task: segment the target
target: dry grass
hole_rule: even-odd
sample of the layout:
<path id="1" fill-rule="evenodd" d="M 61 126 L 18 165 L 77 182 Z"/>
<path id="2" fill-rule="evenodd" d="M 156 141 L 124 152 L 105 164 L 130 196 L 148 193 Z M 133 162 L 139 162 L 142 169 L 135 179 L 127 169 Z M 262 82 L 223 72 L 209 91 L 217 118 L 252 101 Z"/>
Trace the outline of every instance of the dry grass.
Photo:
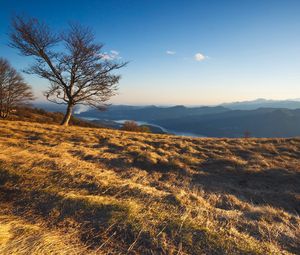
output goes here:
<path id="1" fill-rule="evenodd" d="M 300 139 L 195 139 L 164 135 L 158 135 L 75 127 L 64 128 L 59 126 L 24 122 L 0 121 L 0 254 L 300 254 Z"/>

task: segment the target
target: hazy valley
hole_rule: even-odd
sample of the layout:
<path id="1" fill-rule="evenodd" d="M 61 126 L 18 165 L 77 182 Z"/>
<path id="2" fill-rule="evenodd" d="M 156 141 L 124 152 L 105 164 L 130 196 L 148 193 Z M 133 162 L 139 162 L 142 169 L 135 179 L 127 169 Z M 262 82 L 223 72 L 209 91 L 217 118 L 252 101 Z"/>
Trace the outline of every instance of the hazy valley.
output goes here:
<path id="1" fill-rule="evenodd" d="M 225 106 L 209 106 L 195 107 L 175 106 L 169 107 L 147 106 L 111 106 L 106 112 L 99 112 L 95 110 L 89 110 L 76 114 L 77 117 L 86 118 L 96 120 L 98 119 L 98 123 L 105 124 L 103 121 L 107 121 L 132 120 L 140 122 L 145 122 L 149 124 L 158 125 L 162 131 L 179 135 L 199 136 L 210 137 L 244 137 L 246 132 L 251 136 L 256 137 L 289 137 L 300 136 L 300 110 L 294 108 L 300 106 L 300 102 L 291 100 L 281 101 L 256 100 L 251 102 L 237 103 L 228 104 Z M 114 127 L 114 123 L 106 123 L 109 127 Z M 253 109 L 242 110 L 244 108 L 249 108 L 249 104 Z M 282 108 L 276 108 L 276 106 L 282 106 Z"/>

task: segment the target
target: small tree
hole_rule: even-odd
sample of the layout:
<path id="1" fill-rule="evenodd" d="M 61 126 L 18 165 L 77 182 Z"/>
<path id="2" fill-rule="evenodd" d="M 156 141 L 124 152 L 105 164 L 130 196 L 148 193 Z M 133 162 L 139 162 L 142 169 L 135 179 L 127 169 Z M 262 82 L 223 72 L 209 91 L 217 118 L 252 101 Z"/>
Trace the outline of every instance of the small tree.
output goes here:
<path id="1" fill-rule="evenodd" d="M 26 83 L 21 75 L 11 66 L 7 60 L 0 58 L 0 118 L 7 118 L 13 109 L 16 107 L 26 103 L 29 101 L 34 99 L 32 91 L 30 86 Z"/>
<path id="2" fill-rule="evenodd" d="M 35 63 L 26 72 L 46 79 L 51 83 L 50 87 L 45 93 L 46 98 L 50 101 L 59 104 L 67 104 L 67 110 L 61 125 L 68 125 L 73 109 L 76 104 L 81 104 L 100 109 L 105 108 L 105 104 L 110 98 L 116 94 L 118 82 L 121 76 L 111 73 L 127 64 L 125 63 L 119 63 L 101 52 L 103 45 L 94 42 L 94 36 L 90 29 L 77 25 L 70 25 L 68 30 L 60 34 L 57 34 L 51 31 L 48 26 L 35 19 L 26 19 L 19 17 L 15 17 L 12 23 L 12 30 L 10 36 L 10 46 L 18 49 L 22 55 L 34 57 Z"/>
<path id="3" fill-rule="evenodd" d="M 150 128 L 144 125 L 140 126 L 134 121 L 125 121 L 121 129 L 127 131 L 135 132 L 139 132 L 150 133 L 151 132 Z"/>
<path id="4" fill-rule="evenodd" d="M 123 123 L 122 130 L 129 131 L 137 132 L 139 128 L 139 125 L 134 121 L 126 121 Z"/>

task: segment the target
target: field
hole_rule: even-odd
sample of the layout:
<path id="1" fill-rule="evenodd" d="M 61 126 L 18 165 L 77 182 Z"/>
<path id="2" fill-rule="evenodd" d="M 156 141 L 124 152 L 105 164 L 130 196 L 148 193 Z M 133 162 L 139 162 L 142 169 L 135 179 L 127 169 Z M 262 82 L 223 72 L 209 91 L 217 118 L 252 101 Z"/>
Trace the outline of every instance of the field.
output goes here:
<path id="1" fill-rule="evenodd" d="M 300 139 L 199 139 L 166 135 L 158 135 L 80 127 L 64 127 L 48 124 L 43 124 L 15 121 L 0 121 L 0 254 L 167 254 L 300 254 Z"/>

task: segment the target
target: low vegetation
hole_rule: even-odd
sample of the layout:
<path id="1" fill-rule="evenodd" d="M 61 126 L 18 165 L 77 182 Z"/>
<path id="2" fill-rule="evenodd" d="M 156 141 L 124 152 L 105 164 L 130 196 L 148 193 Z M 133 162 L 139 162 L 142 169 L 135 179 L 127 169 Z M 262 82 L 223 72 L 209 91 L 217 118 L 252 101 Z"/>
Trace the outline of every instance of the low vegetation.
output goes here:
<path id="1" fill-rule="evenodd" d="M 70 127 L 15 121 L 0 121 L 0 254 L 299 254 L 300 246 L 300 139 L 202 139 L 90 128 Z"/>
<path id="2" fill-rule="evenodd" d="M 59 112 L 49 112 L 42 109 L 35 108 L 29 107 L 16 107 L 11 113 L 7 120 L 18 121 L 22 121 L 35 122 L 49 124 L 55 124 L 59 123 L 63 120 L 64 114 Z M 70 124 L 73 125 L 83 127 L 91 127 L 95 128 L 99 127 L 103 128 L 103 126 L 102 125 L 83 120 L 72 116 L 70 119 Z"/>
<path id="3" fill-rule="evenodd" d="M 137 132 L 149 133 L 151 132 L 149 127 L 144 125 L 139 125 L 134 121 L 125 121 L 122 127 L 122 130 L 126 131 Z"/>

